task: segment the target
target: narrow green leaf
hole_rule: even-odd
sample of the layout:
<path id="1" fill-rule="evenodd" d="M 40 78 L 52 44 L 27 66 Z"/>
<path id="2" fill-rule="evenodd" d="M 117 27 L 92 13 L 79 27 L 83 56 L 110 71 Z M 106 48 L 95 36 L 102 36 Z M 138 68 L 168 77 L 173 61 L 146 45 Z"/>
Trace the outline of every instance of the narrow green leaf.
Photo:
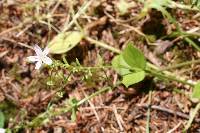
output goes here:
<path id="1" fill-rule="evenodd" d="M 76 121 L 76 114 L 77 108 L 78 100 L 74 98 L 70 98 L 69 100 L 69 104 L 74 108 L 72 108 L 71 121 L 74 121 L 72 122 Z"/>
<path id="2" fill-rule="evenodd" d="M 186 133 L 186 131 L 190 128 L 195 117 L 198 113 L 200 108 L 200 103 L 198 103 L 195 108 L 190 110 L 190 112 L 189 119 L 184 129 L 184 133 Z"/>
<path id="3" fill-rule="evenodd" d="M 196 98 L 200 99 L 200 82 L 198 82 L 194 87 L 192 95 L 192 98 Z"/>
<path id="4" fill-rule="evenodd" d="M 57 54 L 61 54 L 67 52 L 77 45 L 82 39 L 83 37 L 83 33 L 81 32 L 76 31 L 72 31 L 70 32 L 60 33 L 56 36 L 53 39 L 48 45 L 49 50 L 50 48 L 50 53 Z"/>
<path id="5" fill-rule="evenodd" d="M 128 65 L 129 65 L 133 68 L 138 68 L 144 70 L 146 66 L 146 61 L 144 56 L 142 52 L 138 49 L 134 47 L 132 43 L 129 43 L 125 49 L 122 53 L 123 58 Z"/>
<path id="6" fill-rule="evenodd" d="M 112 61 L 112 65 L 115 70 L 121 75 L 123 76 L 124 75 L 131 73 L 129 69 L 131 68 L 124 60 L 121 54 L 116 56 L 115 56 L 113 60 Z"/>
<path id="7" fill-rule="evenodd" d="M 0 128 L 3 128 L 4 126 L 5 119 L 4 115 L 2 111 L 0 111 Z"/>
<path id="8" fill-rule="evenodd" d="M 74 108 L 73 107 L 71 117 L 71 121 L 74 122 L 76 121 L 76 109 Z"/>
<path id="9" fill-rule="evenodd" d="M 152 1 L 148 4 L 150 5 L 146 5 L 149 6 L 150 8 L 154 8 L 158 10 L 159 10 L 160 7 L 166 7 L 170 4 L 168 3 L 172 0 L 150 0 Z"/>
<path id="10" fill-rule="evenodd" d="M 140 72 L 136 72 L 134 73 L 128 74 L 124 76 L 123 77 L 122 83 L 127 87 L 129 87 L 129 86 L 139 82 L 143 80 L 145 77 L 145 72 L 143 71 L 138 71 Z"/>
<path id="11" fill-rule="evenodd" d="M 139 18 L 142 18 L 147 15 L 148 11 L 153 8 L 154 9 L 155 9 L 162 12 L 163 13 L 165 14 L 162 15 L 166 14 L 163 12 L 164 9 L 166 13 L 165 7 L 167 7 L 171 4 L 169 3 L 173 0 L 145 0 L 147 1 L 143 1 L 144 5 L 144 7 L 141 12 L 139 16 L 141 17 Z"/>

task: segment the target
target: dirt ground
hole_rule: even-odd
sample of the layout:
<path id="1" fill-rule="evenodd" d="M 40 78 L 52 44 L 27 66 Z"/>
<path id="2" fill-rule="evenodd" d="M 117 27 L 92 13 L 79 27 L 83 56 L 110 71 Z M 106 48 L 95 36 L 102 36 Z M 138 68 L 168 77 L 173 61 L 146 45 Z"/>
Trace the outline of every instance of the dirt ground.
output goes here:
<path id="1" fill-rule="evenodd" d="M 73 11 L 75 15 L 86 1 L 82 0 L 74 0 L 73 3 L 66 0 L 55 1 L 41 0 L 0 0 L 0 108 L 5 117 L 5 121 L 4 128 L 10 129 L 14 132 L 25 133 L 92 133 L 97 133 L 101 132 L 110 133 L 141 133 L 146 132 L 148 123 L 146 118 L 150 117 L 150 132 L 155 133 L 177 133 L 182 132 L 190 117 L 189 114 L 198 102 L 190 99 L 189 95 L 192 91 L 192 87 L 173 81 L 162 80 L 149 76 L 139 83 L 128 88 L 121 84 L 113 87 L 121 78 L 112 68 L 94 70 L 92 76 L 84 80 L 84 76 L 88 72 L 78 72 L 71 75 L 67 69 L 58 68 L 52 69 L 45 67 L 40 70 L 35 70 L 34 64 L 27 62 L 26 57 L 36 54 L 32 48 L 36 43 L 43 49 L 73 18 Z M 184 38 L 184 35 L 175 34 L 177 30 L 177 26 L 159 11 L 155 9 L 149 9 L 143 16 L 141 12 L 144 8 L 144 3 L 137 1 L 126 1 L 133 4 L 123 15 L 118 7 L 118 0 L 93 0 L 92 4 L 76 19 L 78 23 L 84 30 L 89 37 L 102 42 L 116 49 L 123 50 L 127 42 L 132 41 L 144 54 L 148 62 L 160 68 L 164 68 L 168 66 L 200 58 L 200 53 L 194 46 L 189 44 Z M 78 45 L 68 52 L 64 54 L 52 54 L 48 55 L 53 59 L 62 61 L 64 57 L 68 62 L 73 64 L 78 59 L 81 65 L 87 67 L 92 67 L 97 65 L 102 61 L 104 65 L 109 65 L 114 57 L 118 53 L 97 45 L 87 39 L 82 39 Z M 200 48 L 200 14 L 199 10 L 166 7 L 166 9 L 176 21 L 182 30 L 192 34 L 188 37 Z M 56 114 L 56 110 L 62 109 L 65 110 L 66 102 L 71 98 L 76 98 L 78 101 L 87 97 L 99 90 L 111 85 L 113 88 L 94 97 L 81 104 L 75 111 L 76 120 L 72 122 L 72 111 Z M 200 78 L 200 64 L 196 63 L 168 70 L 174 74 L 192 81 L 198 81 Z M 198 112 L 188 132 L 195 133 L 200 132 L 200 115 Z M 70 75 L 70 79 L 67 83 L 62 79 L 58 77 L 54 77 L 55 81 L 52 86 L 48 81 L 52 76 L 59 73 L 64 73 L 64 75 Z M 42 114 L 47 113 L 51 108 L 55 109 L 55 115 L 50 115 L 42 122 L 35 120 Z M 73 31 L 79 29 L 78 25 L 73 24 L 67 31 Z"/>

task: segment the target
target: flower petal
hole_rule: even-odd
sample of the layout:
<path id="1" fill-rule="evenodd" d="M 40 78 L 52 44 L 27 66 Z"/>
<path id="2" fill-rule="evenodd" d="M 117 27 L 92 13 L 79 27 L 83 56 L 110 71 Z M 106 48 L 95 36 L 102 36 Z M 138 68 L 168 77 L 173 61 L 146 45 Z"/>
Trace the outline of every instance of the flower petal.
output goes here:
<path id="1" fill-rule="evenodd" d="M 27 61 L 34 62 L 39 61 L 39 58 L 36 56 L 30 56 L 26 58 L 29 60 Z"/>
<path id="2" fill-rule="evenodd" d="M 40 61 L 39 60 L 36 64 L 35 69 L 40 69 L 41 65 L 42 67 L 42 62 Z"/>
<path id="3" fill-rule="evenodd" d="M 54 62 L 51 60 L 52 59 L 46 56 L 43 61 L 45 64 L 50 65 Z"/>
<path id="4" fill-rule="evenodd" d="M 1 128 L 0 129 L 0 133 L 5 133 L 7 131 L 5 129 Z"/>
<path id="5" fill-rule="evenodd" d="M 34 49 L 37 55 L 40 56 L 43 54 L 42 49 L 36 44 L 34 47 Z"/>
<path id="6" fill-rule="evenodd" d="M 43 55 L 46 55 L 44 56 L 48 55 L 49 51 L 50 51 L 48 47 L 46 47 L 43 52 Z"/>

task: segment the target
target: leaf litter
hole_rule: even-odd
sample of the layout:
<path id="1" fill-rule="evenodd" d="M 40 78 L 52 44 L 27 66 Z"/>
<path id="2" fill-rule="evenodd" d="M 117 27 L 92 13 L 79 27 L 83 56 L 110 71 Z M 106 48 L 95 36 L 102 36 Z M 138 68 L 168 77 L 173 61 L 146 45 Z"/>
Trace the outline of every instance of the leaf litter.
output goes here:
<path id="1" fill-rule="evenodd" d="M 0 56 L 0 109 L 3 113 L 2 118 L 5 117 L 4 128 L 15 128 L 20 125 L 30 122 L 36 117 L 45 112 L 51 109 L 51 105 L 56 106 L 53 108 L 62 108 L 70 98 L 82 99 L 107 85 L 116 84 L 116 80 L 121 78 L 116 72 L 111 69 L 107 69 L 102 71 L 97 71 L 95 75 L 83 82 L 82 76 L 78 73 L 70 77 L 70 81 L 66 84 L 60 78 L 58 72 L 68 76 L 70 73 L 64 69 L 59 72 L 51 71 L 45 68 L 39 73 L 35 70 L 33 64 L 28 64 L 25 59 L 26 57 L 34 54 L 30 48 L 36 44 L 43 48 L 48 44 L 50 48 L 54 47 L 53 43 L 57 43 L 55 39 L 63 34 L 57 33 L 68 21 L 73 19 L 70 9 L 72 5 L 74 11 L 77 12 L 85 1 L 82 0 L 76 1 L 71 5 L 67 0 L 55 1 L 35 1 L 31 2 L 26 0 L 21 1 L 10 1 L 0 2 Z M 183 34 L 176 36 L 176 27 L 160 10 L 152 9 L 140 1 L 126 1 L 120 0 L 120 2 L 132 2 L 134 6 L 130 5 L 124 9 L 118 6 L 119 1 L 102 0 L 94 2 L 88 7 L 86 12 L 81 14 L 76 18 L 79 25 L 84 29 L 81 30 L 75 22 L 67 31 L 77 34 L 81 31 L 81 35 L 80 39 L 73 41 L 65 48 L 61 48 L 53 53 L 62 53 L 70 51 L 62 55 L 52 55 L 53 58 L 60 60 L 64 57 L 67 57 L 67 61 L 74 62 L 78 59 L 83 66 L 95 66 L 99 55 L 105 63 L 110 63 L 116 54 L 114 52 L 102 47 L 98 47 L 92 42 L 82 36 L 86 35 L 96 40 L 100 40 L 115 48 L 124 49 L 127 42 L 132 41 L 136 47 L 140 49 L 144 52 L 153 54 L 151 59 L 147 58 L 151 63 L 157 66 L 164 67 L 200 58 L 199 51 L 185 41 Z M 148 77 L 143 81 L 125 88 L 125 86 L 121 85 L 116 86 L 114 90 L 103 93 L 91 99 L 77 108 L 76 117 L 76 121 L 71 121 L 71 113 L 69 112 L 59 115 L 47 120 L 47 122 L 32 127 L 32 129 L 24 128 L 17 132 L 111 132 L 146 132 L 148 101 L 148 91 L 153 88 L 151 101 L 150 124 L 150 132 L 182 132 L 196 103 L 189 98 L 189 94 L 192 94 L 192 88 L 175 82 L 162 81 Z M 199 13 L 190 7 L 189 9 L 173 8 L 169 6 L 167 10 L 176 20 L 183 30 L 188 31 L 200 25 L 200 20 Z M 190 65 L 170 70 L 171 72 L 195 81 L 199 80 L 199 74 L 200 68 L 198 64 Z M 190 132 L 198 132 L 200 128 L 199 121 L 199 113 L 197 113 L 192 124 L 188 126 Z M 193 30 L 189 36 L 199 47 L 199 30 Z M 52 77 L 56 81 L 51 86 L 47 85 L 48 75 L 57 73 L 58 77 Z M 166 2 L 161 2 L 160 5 L 150 4 L 154 8 L 167 7 Z M 140 14 L 142 10 L 147 12 Z M 104 74 L 107 77 L 99 77 Z M 152 58 L 157 59 L 153 62 Z M 40 23 L 43 21 L 47 23 Z"/>

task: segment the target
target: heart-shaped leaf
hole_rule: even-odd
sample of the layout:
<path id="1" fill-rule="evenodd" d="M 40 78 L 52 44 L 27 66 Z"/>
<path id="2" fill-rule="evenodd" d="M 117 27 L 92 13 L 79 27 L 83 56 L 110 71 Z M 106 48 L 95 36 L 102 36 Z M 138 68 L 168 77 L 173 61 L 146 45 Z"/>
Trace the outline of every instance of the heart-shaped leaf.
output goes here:
<path id="1" fill-rule="evenodd" d="M 139 82 L 143 80 L 145 77 L 145 72 L 144 71 L 140 71 L 138 72 L 137 72 L 125 75 L 124 74 L 122 82 L 126 87 L 130 87 L 129 86 Z"/>
<path id="2" fill-rule="evenodd" d="M 127 64 L 133 68 L 136 68 L 144 70 L 146 66 L 146 61 L 144 56 L 142 52 L 138 49 L 134 47 L 132 43 L 129 43 L 122 53 L 123 58 Z"/>
<path id="3" fill-rule="evenodd" d="M 48 48 L 50 49 L 50 53 L 57 54 L 61 54 L 67 52 L 77 45 L 82 39 L 84 35 L 83 34 L 82 32 L 76 31 L 72 31 L 70 32 L 64 32 L 64 33 L 62 32 L 58 34 L 58 35 L 54 37 L 52 41 L 48 44 Z"/>
<path id="4" fill-rule="evenodd" d="M 131 73 L 130 70 L 131 67 L 125 62 L 121 54 L 116 56 L 115 56 L 113 60 L 112 61 L 112 65 L 115 70 L 121 75 L 123 76 L 124 75 Z"/>

